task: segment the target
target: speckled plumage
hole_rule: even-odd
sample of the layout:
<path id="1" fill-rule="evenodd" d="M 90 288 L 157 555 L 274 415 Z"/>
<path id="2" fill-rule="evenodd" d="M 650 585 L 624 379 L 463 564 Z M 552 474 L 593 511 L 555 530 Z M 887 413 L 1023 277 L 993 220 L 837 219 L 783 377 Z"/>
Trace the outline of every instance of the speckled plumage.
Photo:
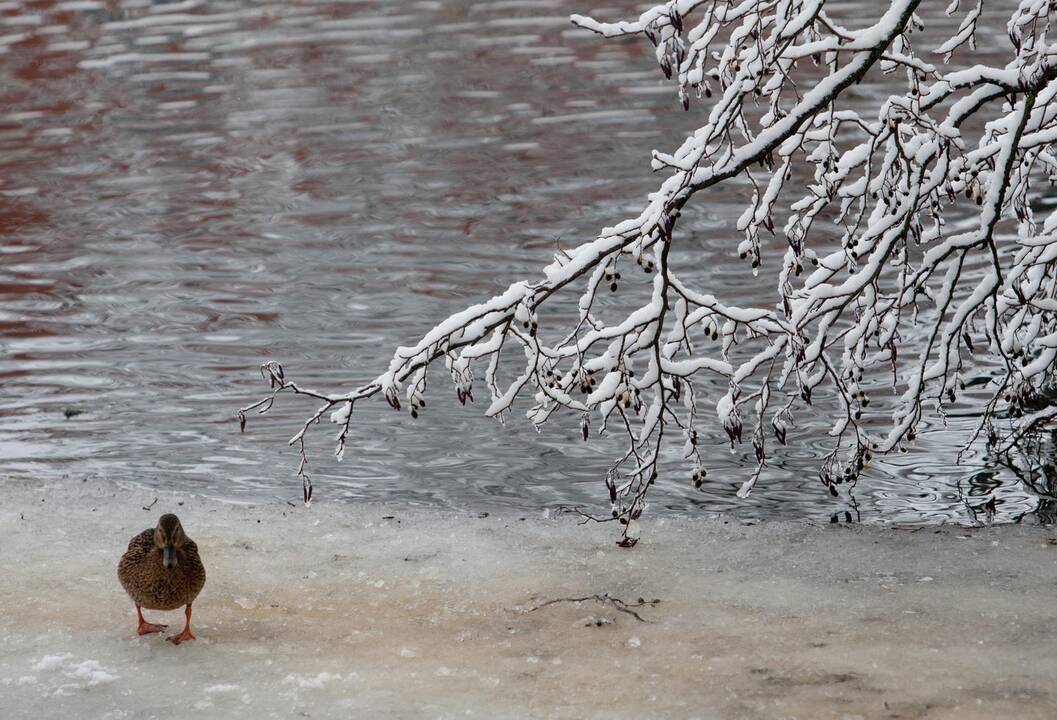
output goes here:
<path id="1" fill-rule="evenodd" d="M 193 602 L 205 584 L 206 574 L 195 543 L 188 538 L 175 550 L 176 564 L 169 569 L 163 565 L 163 551 L 155 541 L 156 528 L 149 528 L 133 537 L 118 566 L 118 577 L 123 587 L 136 604 L 145 608 L 160 610 L 173 610 Z"/>

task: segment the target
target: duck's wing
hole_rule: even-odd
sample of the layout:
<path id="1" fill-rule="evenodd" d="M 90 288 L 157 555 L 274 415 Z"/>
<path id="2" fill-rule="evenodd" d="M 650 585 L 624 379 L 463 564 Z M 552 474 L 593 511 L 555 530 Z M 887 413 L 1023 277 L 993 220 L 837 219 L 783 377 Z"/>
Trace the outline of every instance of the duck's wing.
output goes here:
<path id="1" fill-rule="evenodd" d="M 130 539 L 127 551 L 125 555 L 128 557 L 139 557 L 152 551 L 154 547 L 154 528 L 148 528 Z"/>
<path id="2" fill-rule="evenodd" d="M 204 586 L 206 579 L 206 574 L 204 566 L 199 555 L 197 546 L 195 542 L 188 539 L 182 548 L 188 576 L 190 602 L 195 598 Z"/>
<path id="3" fill-rule="evenodd" d="M 137 604 L 144 604 L 146 600 L 143 590 L 150 585 L 151 566 L 150 557 L 154 546 L 153 537 L 154 529 L 147 529 L 131 538 L 127 550 L 119 560 L 117 571 L 118 578 L 121 584 Z"/>

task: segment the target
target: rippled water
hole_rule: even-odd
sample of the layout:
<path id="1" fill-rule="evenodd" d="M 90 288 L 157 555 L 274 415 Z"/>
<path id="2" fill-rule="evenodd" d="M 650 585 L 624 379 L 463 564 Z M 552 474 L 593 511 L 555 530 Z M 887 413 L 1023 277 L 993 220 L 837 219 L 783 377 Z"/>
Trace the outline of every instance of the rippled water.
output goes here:
<path id="1" fill-rule="evenodd" d="M 290 398 L 240 436 L 232 411 L 265 391 L 255 368 L 265 358 L 279 359 L 296 380 L 325 391 L 348 387 L 375 375 L 395 345 L 408 342 L 448 313 L 540 268 L 558 243 L 574 244 L 634 211 L 657 181 L 647 170 L 649 149 L 675 147 L 697 116 L 681 112 L 642 42 L 607 42 L 570 28 L 568 12 L 591 9 L 577 2 L 500 0 L 493 2 L 180 2 L 0 2 L 0 473 L 9 477 L 101 479 L 118 484 L 175 485 L 230 497 L 299 497 L 287 439 L 313 404 Z M 578 444 L 576 422 L 556 423 L 537 436 L 517 416 L 505 428 L 481 417 L 482 406 L 461 408 L 444 388 L 417 423 L 376 403 L 362 406 L 344 465 L 332 460 L 330 428 L 315 433 L 312 452 L 317 499 L 372 499 L 458 507 L 532 510 L 561 503 L 599 503 L 611 444 Z M 1013 477 L 977 458 L 952 464 L 971 417 L 924 433 L 915 452 L 875 464 L 851 497 L 831 498 L 812 472 L 825 420 L 801 418 L 802 437 L 745 502 L 733 495 L 750 466 L 745 453 L 732 455 L 716 440 L 703 493 L 690 490 L 682 467 L 673 461 L 654 496 L 654 508 L 734 511 L 746 516 L 966 521 L 982 477 L 1005 519 L 1020 517 L 1038 503 Z M 735 188 L 704 197 L 683 221 L 689 260 L 700 264 L 713 293 L 734 299 L 750 297 L 755 284 L 733 255 L 733 220 L 741 210 Z M 632 15 L 636 4 L 610 2 L 609 17 Z"/>

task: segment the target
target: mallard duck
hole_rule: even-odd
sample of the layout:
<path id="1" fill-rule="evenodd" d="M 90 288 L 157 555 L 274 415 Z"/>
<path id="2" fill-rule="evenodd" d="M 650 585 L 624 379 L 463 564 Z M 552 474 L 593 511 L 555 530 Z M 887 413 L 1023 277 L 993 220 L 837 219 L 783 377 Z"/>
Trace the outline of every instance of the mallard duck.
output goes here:
<path id="1" fill-rule="evenodd" d="M 178 518 L 173 514 L 161 515 L 156 527 L 147 529 L 133 537 L 118 566 L 118 579 L 135 604 L 138 618 L 137 634 L 142 635 L 162 631 L 167 625 L 146 622 L 142 614 L 142 608 L 161 610 L 173 610 L 185 605 L 185 626 L 182 632 L 166 639 L 177 645 L 186 640 L 196 639 L 190 629 L 192 604 L 204 585 L 206 574 L 198 553 L 197 545 L 186 535 Z"/>

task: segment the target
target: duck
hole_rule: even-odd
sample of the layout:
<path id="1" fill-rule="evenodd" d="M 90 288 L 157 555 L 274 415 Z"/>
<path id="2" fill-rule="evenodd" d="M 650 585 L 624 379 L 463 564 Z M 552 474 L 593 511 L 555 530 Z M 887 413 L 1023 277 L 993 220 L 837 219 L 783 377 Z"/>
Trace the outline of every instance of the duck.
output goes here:
<path id="1" fill-rule="evenodd" d="M 187 536 L 177 516 L 168 512 L 160 517 L 156 526 L 145 530 L 131 538 L 127 550 L 119 561 L 117 572 L 119 581 L 134 603 L 138 620 L 137 632 L 140 636 L 163 631 L 168 625 L 147 622 L 142 613 L 143 608 L 166 611 L 185 606 L 185 626 L 181 633 L 165 638 L 176 645 L 195 638 L 190 629 L 192 605 L 204 586 L 206 574 L 196 543 Z"/>

